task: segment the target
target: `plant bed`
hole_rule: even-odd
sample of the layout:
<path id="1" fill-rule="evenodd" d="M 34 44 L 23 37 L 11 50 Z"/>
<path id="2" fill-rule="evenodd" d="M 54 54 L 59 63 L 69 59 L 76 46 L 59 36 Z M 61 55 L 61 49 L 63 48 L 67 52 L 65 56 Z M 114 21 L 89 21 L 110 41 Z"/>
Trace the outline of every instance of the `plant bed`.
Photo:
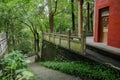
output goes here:
<path id="1" fill-rule="evenodd" d="M 39 64 L 52 69 L 59 70 L 59 71 L 67 73 L 73 75 L 79 76 L 84 80 L 120 80 L 120 73 L 119 71 L 114 69 L 109 66 L 97 63 L 78 61 L 80 62 L 40 62 Z"/>

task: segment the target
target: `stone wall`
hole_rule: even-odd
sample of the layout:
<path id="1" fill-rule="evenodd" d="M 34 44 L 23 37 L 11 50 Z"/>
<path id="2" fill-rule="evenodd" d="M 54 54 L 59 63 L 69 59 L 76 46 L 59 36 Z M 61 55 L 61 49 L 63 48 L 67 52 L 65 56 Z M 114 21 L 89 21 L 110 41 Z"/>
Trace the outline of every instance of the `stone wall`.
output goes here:
<path id="1" fill-rule="evenodd" d="M 75 52 L 61 47 L 57 45 L 54 45 L 54 44 L 44 40 L 43 43 L 42 48 L 41 61 L 77 61 L 84 60 L 91 61 L 84 56 L 80 55 L 80 54 Z"/>

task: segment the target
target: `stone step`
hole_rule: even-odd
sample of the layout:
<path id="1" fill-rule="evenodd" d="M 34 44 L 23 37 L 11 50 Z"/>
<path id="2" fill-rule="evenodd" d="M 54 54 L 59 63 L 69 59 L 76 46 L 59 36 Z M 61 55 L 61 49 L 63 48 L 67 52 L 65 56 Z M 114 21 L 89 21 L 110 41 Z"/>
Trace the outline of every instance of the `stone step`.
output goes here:
<path id="1" fill-rule="evenodd" d="M 87 45 L 86 53 L 86 57 L 100 63 L 107 64 L 119 70 L 120 70 L 120 58 L 119 60 L 120 57 L 117 55 L 110 53 L 106 51 L 101 50 L 95 47 L 89 47 L 91 46 L 88 47 Z"/>

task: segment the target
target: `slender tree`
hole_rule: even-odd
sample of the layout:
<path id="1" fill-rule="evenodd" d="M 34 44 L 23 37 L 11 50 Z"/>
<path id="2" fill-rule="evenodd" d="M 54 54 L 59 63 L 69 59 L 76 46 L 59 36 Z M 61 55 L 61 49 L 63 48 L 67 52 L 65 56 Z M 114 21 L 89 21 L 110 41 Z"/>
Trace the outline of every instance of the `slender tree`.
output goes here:
<path id="1" fill-rule="evenodd" d="M 75 20 L 74 7 L 74 0 L 71 0 L 71 6 L 72 18 L 72 30 L 75 31 Z"/>
<path id="2" fill-rule="evenodd" d="M 57 10 L 58 0 L 48 0 L 48 4 L 49 12 L 49 21 L 50 31 L 53 32 L 54 30 L 54 17 Z M 54 4 L 54 9 L 51 7 L 53 7 L 52 2 L 53 1 L 55 5 Z"/>

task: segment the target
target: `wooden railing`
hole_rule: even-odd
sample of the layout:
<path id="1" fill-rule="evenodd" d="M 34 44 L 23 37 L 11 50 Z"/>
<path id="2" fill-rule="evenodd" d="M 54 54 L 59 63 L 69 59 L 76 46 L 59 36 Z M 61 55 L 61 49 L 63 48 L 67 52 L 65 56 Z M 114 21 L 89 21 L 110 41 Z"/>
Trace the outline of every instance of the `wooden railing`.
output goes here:
<path id="1" fill-rule="evenodd" d="M 54 44 L 65 48 L 73 51 L 80 54 L 80 55 L 84 55 L 84 53 L 82 53 L 82 49 L 84 49 L 80 47 L 82 47 L 81 42 L 81 38 L 77 36 L 72 36 L 70 32 L 70 31 L 66 34 L 61 34 L 60 32 L 58 33 L 45 33 L 44 31 L 43 36 L 43 40 L 49 41 L 50 42 Z"/>
<path id="2" fill-rule="evenodd" d="M 7 49 L 7 42 L 6 35 L 7 34 L 4 33 L 0 34 L 0 56 L 2 56 Z"/>

